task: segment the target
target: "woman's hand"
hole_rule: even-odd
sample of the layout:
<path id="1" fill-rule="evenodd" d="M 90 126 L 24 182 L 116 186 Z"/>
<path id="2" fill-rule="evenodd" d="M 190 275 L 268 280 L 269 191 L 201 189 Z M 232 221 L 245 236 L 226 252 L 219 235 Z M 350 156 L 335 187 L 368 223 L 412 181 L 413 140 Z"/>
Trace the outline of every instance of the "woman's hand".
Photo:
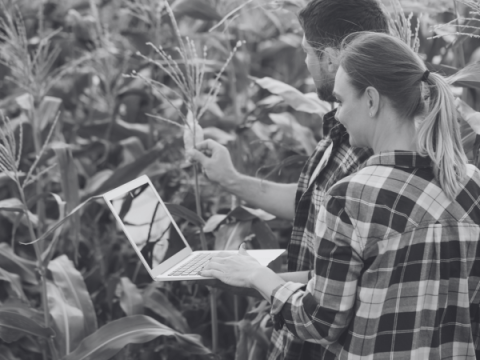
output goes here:
<path id="1" fill-rule="evenodd" d="M 272 292 L 276 288 L 286 282 L 272 270 L 267 267 L 263 266 L 255 259 L 249 255 L 245 249 L 244 244 L 242 244 L 237 254 L 225 253 L 221 253 L 211 259 L 200 273 L 200 275 L 205 276 L 214 277 L 220 280 L 224 283 L 231 286 L 253 288 L 259 292 L 267 301 L 271 301 Z"/>
<path id="2" fill-rule="evenodd" d="M 242 244 L 237 254 L 225 253 L 220 253 L 212 258 L 206 265 L 200 273 L 201 276 L 215 277 L 228 285 L 239 287 L 253 287 L 253 281 L 261 272 L 269 269 L 263 266 L 255 259 L 249 255 L 245 249 L 244 244 Z"/>

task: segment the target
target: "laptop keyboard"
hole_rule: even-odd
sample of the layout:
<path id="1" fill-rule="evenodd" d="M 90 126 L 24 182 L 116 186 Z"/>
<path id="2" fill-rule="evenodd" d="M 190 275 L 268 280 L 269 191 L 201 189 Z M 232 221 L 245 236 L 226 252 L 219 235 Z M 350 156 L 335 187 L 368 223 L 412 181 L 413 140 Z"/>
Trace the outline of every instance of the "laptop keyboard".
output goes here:
<path id="1" fill-rule="evenodd" d="M 178 268 L 167 276 L 186 276 L 197 275 L 203 268 L 207 262 L 211 259 L 213 255 L 209 253 L 200 253 Z"/>

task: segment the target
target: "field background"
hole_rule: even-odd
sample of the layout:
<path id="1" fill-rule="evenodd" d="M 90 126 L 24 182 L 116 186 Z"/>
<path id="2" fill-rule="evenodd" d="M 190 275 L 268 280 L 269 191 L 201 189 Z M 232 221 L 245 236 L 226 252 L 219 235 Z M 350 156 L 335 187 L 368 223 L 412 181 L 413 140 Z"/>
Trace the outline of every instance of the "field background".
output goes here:
<path id="1" fill-rule="evenodd" d="M 264 359 L 269 341 L 265 302 L 190 282 L 153 283 L 98 195 L 144 173 L 150 177 L 177 220 L 193 249 L 236 249 L 245 239 L 251 248 L 286 248 L 292 224 L 251 208 L 206 179 L 199 169 L 185 160 L 185 146 L 193 146 L 195 137 L 213 138 L 229 147 L 236 168 L 243 173 L 285 183 L 296 182 L 304 162 L 322 136 L 322 115 L 335 105 L 319 101 L 304 62 L 305 55 L 300 46 L 303 34 L 295 13 L 306 1 L 228 0 L 16 0 L 0 0 L 0 197 L 0 360 L 72 359 Z M 451 75 L 480 59 L 480 6 L 478 0 L 382 0 L 396 33 L 415 47 L 430 69 Z M 454 93 L 475 110 L 480 111 L 480 73 L 471 73 L 454 81 Z M 461 119 L 462 136 L 469 159 L 477 165 L 480 121 L 471 120 Z M 285 267 L 284 259 L 272 265 L 277 271 Z"/>

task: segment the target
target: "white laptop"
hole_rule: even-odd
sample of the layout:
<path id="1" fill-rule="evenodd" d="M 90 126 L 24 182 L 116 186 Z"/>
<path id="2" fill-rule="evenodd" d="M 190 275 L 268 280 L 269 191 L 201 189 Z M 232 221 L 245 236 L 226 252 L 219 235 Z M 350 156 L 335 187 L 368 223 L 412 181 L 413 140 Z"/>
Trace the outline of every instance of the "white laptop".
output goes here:
<path id="1" fill-rule="evenodd" d="M 111 210 L 142 263 L 155 281 L 170 281 L 212 279 L 198 275 L 198 273 L 212 256 L 222 251 L 193 251 L 189 245 L 148 177 L 144 175 L 102 195 Z M 262 265 L 266 266 L 282 254 L 285 249 L 275 249 L 271 250 L 247 250 L 249 254 L 258 260 Z M 230 251 L 234 254 L 238 251 Z"/>

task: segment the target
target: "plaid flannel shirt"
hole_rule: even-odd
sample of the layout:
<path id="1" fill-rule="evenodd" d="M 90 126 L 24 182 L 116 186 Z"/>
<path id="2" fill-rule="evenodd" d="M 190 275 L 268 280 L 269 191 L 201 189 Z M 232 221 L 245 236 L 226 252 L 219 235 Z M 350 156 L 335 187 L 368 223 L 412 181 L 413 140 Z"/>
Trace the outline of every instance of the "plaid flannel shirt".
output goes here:
<path id="1" fill-rule="evenodd" d="M 272 296 L 272 315 L 276 327 L 286 326 L 291 333 L 306 341 L 320 344 L 314 359 L 475 359 L 475 350 L 480 348 L 480 171 L 472 165 L 467 165 L 467 176 L 455 200 L 448 199 L 434 178 L 430 159 L 409 151 L 393 151 L 372 156 L 361 170 L 335 184 L 327 194 L 316 224 L 317 246 L 314 277 L 306 285 L 289 282 L 275 289 Z M 302 353 L 298 358 L 309 358 L 314 355 Z"/>
<path id="2" fill-rule="evenodd" d="M 326 136 L 317 146 L 314 152 L 306 163 L 299 178 L 295 204 L 296 212 L 290 241 L 288 245 L 288 270 L 292 272 L 297 271 L 313 271 L 314 267 L 316 250 L 315 223 L 326 192 L 330 186 L 357 170 L 359 166 L 372 155 L 371 149 L 350 147 L 348 134 L 343 126 L 335 120 L 336 109 L 324 115 L 323 123 L 323 131 Z M 300 354 L 308 352 L 313 354 L 317 352 L 318 345 L 304 342 L 296 337 L 285 328 L 273 331 L 268 359 L 273 360 L 299 359 Z M 330 144 L 333 146 L 328 160 L 321 171 L 309 187 L 312 176 Z"/>

